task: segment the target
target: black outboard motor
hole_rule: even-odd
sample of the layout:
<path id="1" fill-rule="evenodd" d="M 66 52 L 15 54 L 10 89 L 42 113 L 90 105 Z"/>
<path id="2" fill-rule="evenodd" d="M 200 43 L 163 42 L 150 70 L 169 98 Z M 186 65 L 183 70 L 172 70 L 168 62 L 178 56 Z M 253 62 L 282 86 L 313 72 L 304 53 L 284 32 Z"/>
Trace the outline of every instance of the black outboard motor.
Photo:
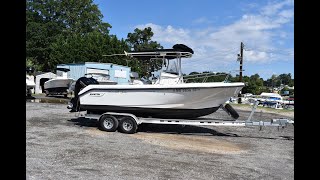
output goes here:
<path id="1" fill-rule="evenodd" d="M 80 106 L 79 98 L 78 94 L 82 89 L 91 84 L 99 84 L 99 82 L 95 79 L 91 77 L 90 78 L 84 77 L 80 77 L 76 82 L 74 91 L 75 97 L 70 100 L 70 103 L 67 108 L 72 110 L 69 111 L 72 112 L 77 112 L 81 109 L 80 108 L 79 104 Z"/>

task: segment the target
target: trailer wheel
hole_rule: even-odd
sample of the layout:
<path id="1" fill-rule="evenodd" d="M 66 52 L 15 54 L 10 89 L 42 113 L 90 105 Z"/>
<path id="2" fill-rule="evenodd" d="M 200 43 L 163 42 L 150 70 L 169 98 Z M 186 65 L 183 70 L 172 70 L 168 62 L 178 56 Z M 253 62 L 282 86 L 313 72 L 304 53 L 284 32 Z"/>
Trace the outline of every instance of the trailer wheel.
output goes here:
<path id="1" fill-rule="evenodd" d="M 135 120 L 131 117 L 125 117 L 121 119 L 119 123 L 119 130 L 124 133 L 131 134 L 135 133 L 137 129 L 137 125 Z"/>
<path id="2" fill-rule="evenodd" d="M 226 108 L 227 110 L 234 119 L 240 118 L 239 117 L 239 115 L 230 104 L 226 104 L 225 106 L 225 110 Z"/>
<path id="3" fill-rule="evenodd" d="M 111 132 L 115 132 L 118 127 L 119 123 L 117 119 L 113 116 L 109 115 L 103 115 L 100 119 L 99 121 L 100 129 L 104 131 Z"/>

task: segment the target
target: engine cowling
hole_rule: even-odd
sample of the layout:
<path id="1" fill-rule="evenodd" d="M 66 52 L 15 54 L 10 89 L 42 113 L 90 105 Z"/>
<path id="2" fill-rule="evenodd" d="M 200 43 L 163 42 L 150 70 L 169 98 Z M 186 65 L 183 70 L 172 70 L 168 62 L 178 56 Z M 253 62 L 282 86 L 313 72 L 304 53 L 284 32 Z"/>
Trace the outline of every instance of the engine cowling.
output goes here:
<path id="1" fill-rule="evenodd" d="M 80 110 L 79 107 L 80 105 L 79 98 L 78 94 L 82 89 L 91 84 L 99 84 L 99 82 L 95 79 L 91 77 L 90 78 L 86 77 L 80 77 L 76 82 L 74 90 L 74 98 L 71 99 L 67 108 L 72 110 L 69 111 L 72 112 L 78 112 Z"/>

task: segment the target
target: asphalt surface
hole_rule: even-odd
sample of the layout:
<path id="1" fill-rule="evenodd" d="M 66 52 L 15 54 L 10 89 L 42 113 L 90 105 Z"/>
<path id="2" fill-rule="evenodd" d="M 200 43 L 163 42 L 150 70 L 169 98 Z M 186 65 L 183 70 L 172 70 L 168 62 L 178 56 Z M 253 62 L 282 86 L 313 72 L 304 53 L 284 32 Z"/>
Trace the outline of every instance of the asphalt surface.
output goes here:
<path id="1" fill-rule="evenodd" d="M 26 102 L 26 173 L 27 179 L 136 179 L 261 179 L 294 179 L 294 129 L 292 124 L 283 129 L 274 127 L 264 127 L 260 132 L 258 127 L 225 127 L 205 126 L 157 125 L 153 124 L 139 126 L 137 133 L 131 135 L 118 132 L 105 132 L 98 129 L 96 121 L 75 117 L 76 113 L 70 113 L 65 104 L 40 103 Z M 276 114 L 256 113 L 252 119 L 266 120 L 283 117 Z M 224 111 L 220 110 L 208 117 L 219 119 L 229 118 Z M 249 111 L 239 111 L 240 119 L 247 119 Z"/>

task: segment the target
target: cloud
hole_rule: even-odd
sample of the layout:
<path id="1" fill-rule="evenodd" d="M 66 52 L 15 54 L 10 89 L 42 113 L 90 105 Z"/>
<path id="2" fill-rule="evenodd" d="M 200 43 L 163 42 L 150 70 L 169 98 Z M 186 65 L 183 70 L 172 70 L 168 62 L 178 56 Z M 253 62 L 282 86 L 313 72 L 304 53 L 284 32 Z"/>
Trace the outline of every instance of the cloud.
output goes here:
<path id="1" fill-rule="evenodd" d="M 262 8 L 261 13 L 263 15 L 272 16 L 277 14 L 279 10 L 280 10 L 284 7 L 286 6 L 290 6 L 292 7 L 294 3 L 293 0 L 287 0 L 277 3 L 269 4 L 266 6 Z"/>
<path id="2" fill-rule="evenodd" d="M 294 15 L 294 11 L 293 13 L 292 9 L 287 9 L 289 10 L 284 10 L 279 13 L 280 16 L 284 18 L 292 18 Z"/>
<path id="3" fill-rule="evenodd" d="M 183 66 L 187 68 L 184 70 L 188 72 L 195 71 L 222 70 L 226 70 L 231 66 L 239 67 L 236 61 L 240 48 L 241 41 L 245 44 L 244 59 L 245 63 L 269 63 L 273 61 L 293 61 L 293 48 L 283 48 L 287 38 L 288 40 L 288 35 L 283 28 L 284 25 L 290 23 L 293 18 L 293 5 L 292 1 L 283 1 L 279 3 L 269 4 L 261 9 L 258 14 L 245 14 L 239 19 L 227 25 L 219 27 L 210 27 L 203 29 L 191 29 L 176 27 L 170 25 L 162 26 L 152 23 L 137 25 L 136 28 L 151 27 L 154 33 L 153 40 L 157 41 L 166 48 L 170 48 L 175 44 L 185 44 L 192 48 L 195 53 L 192 59 L 183 61 Z M 204 17 L 194 20 L 195 23 L 205 23 L 208 19 Z"/>
<path id="4" fill-rule="evenodd" d="M 249 3 L 245 5 L 245 8 L 254 9 L 252 8 L 257 8 L 259 5 L 256 3 Z"/>
<path id="5" fill-rule="evenodd" d="M 201 17 L 192 21 L 193 24 L 210 24 L 214 21 L 207 19 L 209 18 L 203 17 Z"/>

